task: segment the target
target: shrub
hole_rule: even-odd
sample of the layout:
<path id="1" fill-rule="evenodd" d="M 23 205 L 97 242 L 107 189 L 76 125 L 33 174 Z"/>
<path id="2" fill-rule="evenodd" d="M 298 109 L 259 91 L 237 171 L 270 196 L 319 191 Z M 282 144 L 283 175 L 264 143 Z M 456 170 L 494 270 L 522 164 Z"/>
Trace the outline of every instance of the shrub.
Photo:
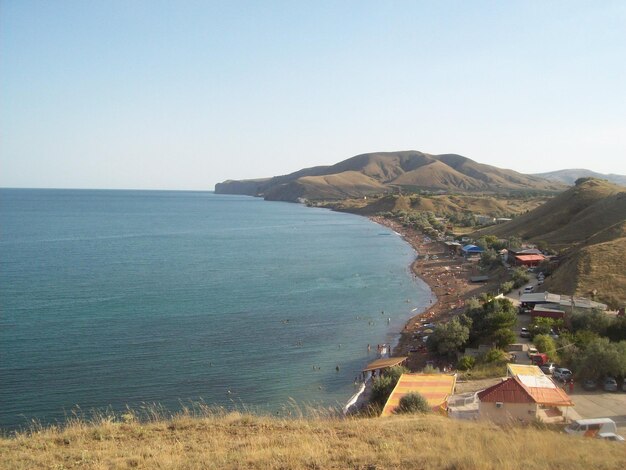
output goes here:
<path id="1" fill-rule="evenodd" d="M 512 291 L 514 287 L 514 283 L 512 281 L 508 281 L 506 282 L 505 282 L 500 285 L 500 289 L 503 294 L 507 294 L 511 292 Z"/>
<path id="2" fill-rule="evenodd" d="M 483 360 L 487 363 L 502 363 L 507 361 L 507 355 L 502 349 L 493 348 L 488 351 L 484 356 Z"/>
<path id="3" fill-rule="evenodd" d="M 475 358 L 471 356 L 464 356 L 459 359 L 459 360 L 457 364 L 457 368 L 460 370 L 468 370 L 473 368 L 476 362 Z"/>
<path id="4" fill-rule="evenodd" d="M 404 367 L 400 366 L 396 366 L 389 369 L 381 376 L 374 379 L 372 384 L 371 401 L 374 404 L 384 406 L 388 398 L 395 387 L 401 375 L 410 371 Z"/>
<path id="5" fill-rule="evenodd" d="M 431 409 L 426 399 L 420 394 L 416 392 L 413 392 L 406 395 L 401 398 L 398 406 L 395 411 L 397 413 L 427 413 L 431 411 Z"/>

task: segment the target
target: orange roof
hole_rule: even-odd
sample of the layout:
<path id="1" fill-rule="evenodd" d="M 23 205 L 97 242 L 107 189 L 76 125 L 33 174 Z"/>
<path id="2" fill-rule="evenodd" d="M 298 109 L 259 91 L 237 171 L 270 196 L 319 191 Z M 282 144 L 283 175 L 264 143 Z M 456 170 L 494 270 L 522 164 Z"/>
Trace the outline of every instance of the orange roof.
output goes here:
<path id="1" fill-rule="evenodd" d="M 516 255 L 515 258 L 521 261 L 542 261 L 546 258 L 543 255 L 531 254 L 527 255 Z"/>
<path id="2" fill-rule="evenodd" d="M 573 406 L 573 403 L 565 392 L 548 379 L 549 385 L 546 381 L 546 386 L 540 386 L 536 387 L 524 385 L 519 377 L 512 377 L 506 380 L 484 390 L 478 393 L 479 401 L 488 402 L 519 403 L 533 403 L 552 406 Z"/>
<path id="3" fill-rule="evenodd" d="M 398 406 L 401 398 L 410 393 L 417 392 L 425 398 L 434 411 L 445 410 L 448 397 L 453 394 L 456 381 L 456 375 L 436 374 L 403 374 L 396 385 L 382 411 L 381 416 L 390 416 Z"/>

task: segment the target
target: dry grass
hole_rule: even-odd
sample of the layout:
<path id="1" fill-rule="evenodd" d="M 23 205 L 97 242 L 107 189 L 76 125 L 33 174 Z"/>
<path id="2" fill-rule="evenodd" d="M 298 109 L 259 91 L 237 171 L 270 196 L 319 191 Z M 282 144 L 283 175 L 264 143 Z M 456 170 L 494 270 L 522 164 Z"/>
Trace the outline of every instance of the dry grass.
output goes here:
<path id="1" fill-rule="evenodd" d="M 502 429 L 488 424 L 454 421 L 440 416 L 345 419 L 323 417 L 313 418 L 281 419 L 238 413 L 215 413 L 204 410 L 201 416 L 196 413 L 182 414 L 171 419 L 156 419 L 140 424 L 128 413 L 123 420 L 105 416 L 95 423 L 75 421 L 63 429 L 53 428 L 41 429 L 0 440 L 0 467 L 10 469 L 64 469 L 77 468 L 110 469 L 120 468 L 179 469 L 325 469 L 329 468 L 378 469 L 412 468 L 423 469 L 458 469 L 495 468 L 499 470 L 523 468 L 571 469 L 575 468 L 620 469 L 626 457 L 626 447 L 617 444 L 573 437 L 532 427 Z"/>

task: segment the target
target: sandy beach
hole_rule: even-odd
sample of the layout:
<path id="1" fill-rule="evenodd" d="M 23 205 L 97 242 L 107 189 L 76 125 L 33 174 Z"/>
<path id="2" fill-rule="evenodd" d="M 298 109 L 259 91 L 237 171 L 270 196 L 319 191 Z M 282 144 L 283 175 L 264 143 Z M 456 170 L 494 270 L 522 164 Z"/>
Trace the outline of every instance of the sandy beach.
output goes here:
<path id="1" fill-rule="evenodd" d="M 428 361 L 433 361 L 436 366 L 443 367 L 448 366 L 429 354 L 425 348 L 423 338 L 428 332 L 424 324 L 444 322 L 463 312 L 466 300 L 485 292 L 492 292 L 500 281 L 496 279 L 485 283 L 471 283 L 469 277 L 480 274 L 476 262 L 468 261 L 461 256 L 452 254 L 443 242 L 431 241 L 420 232 L 412 228 L 402 226 L 398 221 L 372 216 L 370 220 L 389 228 L 400 234 L 417 252 L 418 256 L 411 266 L 412 273 L 427 283 L 437 299 L 425 311 L 417 313 L 405 324 L 397 344 L 393 351 L 393 356 L 408 356 L 407 367 L 413 371 L 421 370 Z"/>

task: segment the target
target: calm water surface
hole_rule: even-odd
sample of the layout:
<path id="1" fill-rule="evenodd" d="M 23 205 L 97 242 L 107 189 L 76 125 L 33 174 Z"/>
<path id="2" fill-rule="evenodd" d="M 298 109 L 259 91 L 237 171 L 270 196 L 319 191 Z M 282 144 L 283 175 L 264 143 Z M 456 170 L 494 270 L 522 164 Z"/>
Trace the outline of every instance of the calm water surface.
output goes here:
<path id="1" fill-rule="evenodd" d="M 396 234 L 362 217 L 255 198 L 195 192 L 59 190 L 4 190 L 0 190 L 0 426 L 10 430 L 35 418 L 45 423 L 61 420 L 77 405 L 84 409 L 111 407 L 116 410 L 157 402 L 174 411 L 193 399 L 228 407 L 245 405 L 260 410 L 275 411 L 292 399 L 301 404 L 331 406 L 344 403 L 354 391 L 353 380 L 362 366 L 374 358 L 376 344 L 392 340 L 412 311 L 427 306 L 431 294 L 425 284 L 411 276 L 408 267 L 415 254 Z"/>

